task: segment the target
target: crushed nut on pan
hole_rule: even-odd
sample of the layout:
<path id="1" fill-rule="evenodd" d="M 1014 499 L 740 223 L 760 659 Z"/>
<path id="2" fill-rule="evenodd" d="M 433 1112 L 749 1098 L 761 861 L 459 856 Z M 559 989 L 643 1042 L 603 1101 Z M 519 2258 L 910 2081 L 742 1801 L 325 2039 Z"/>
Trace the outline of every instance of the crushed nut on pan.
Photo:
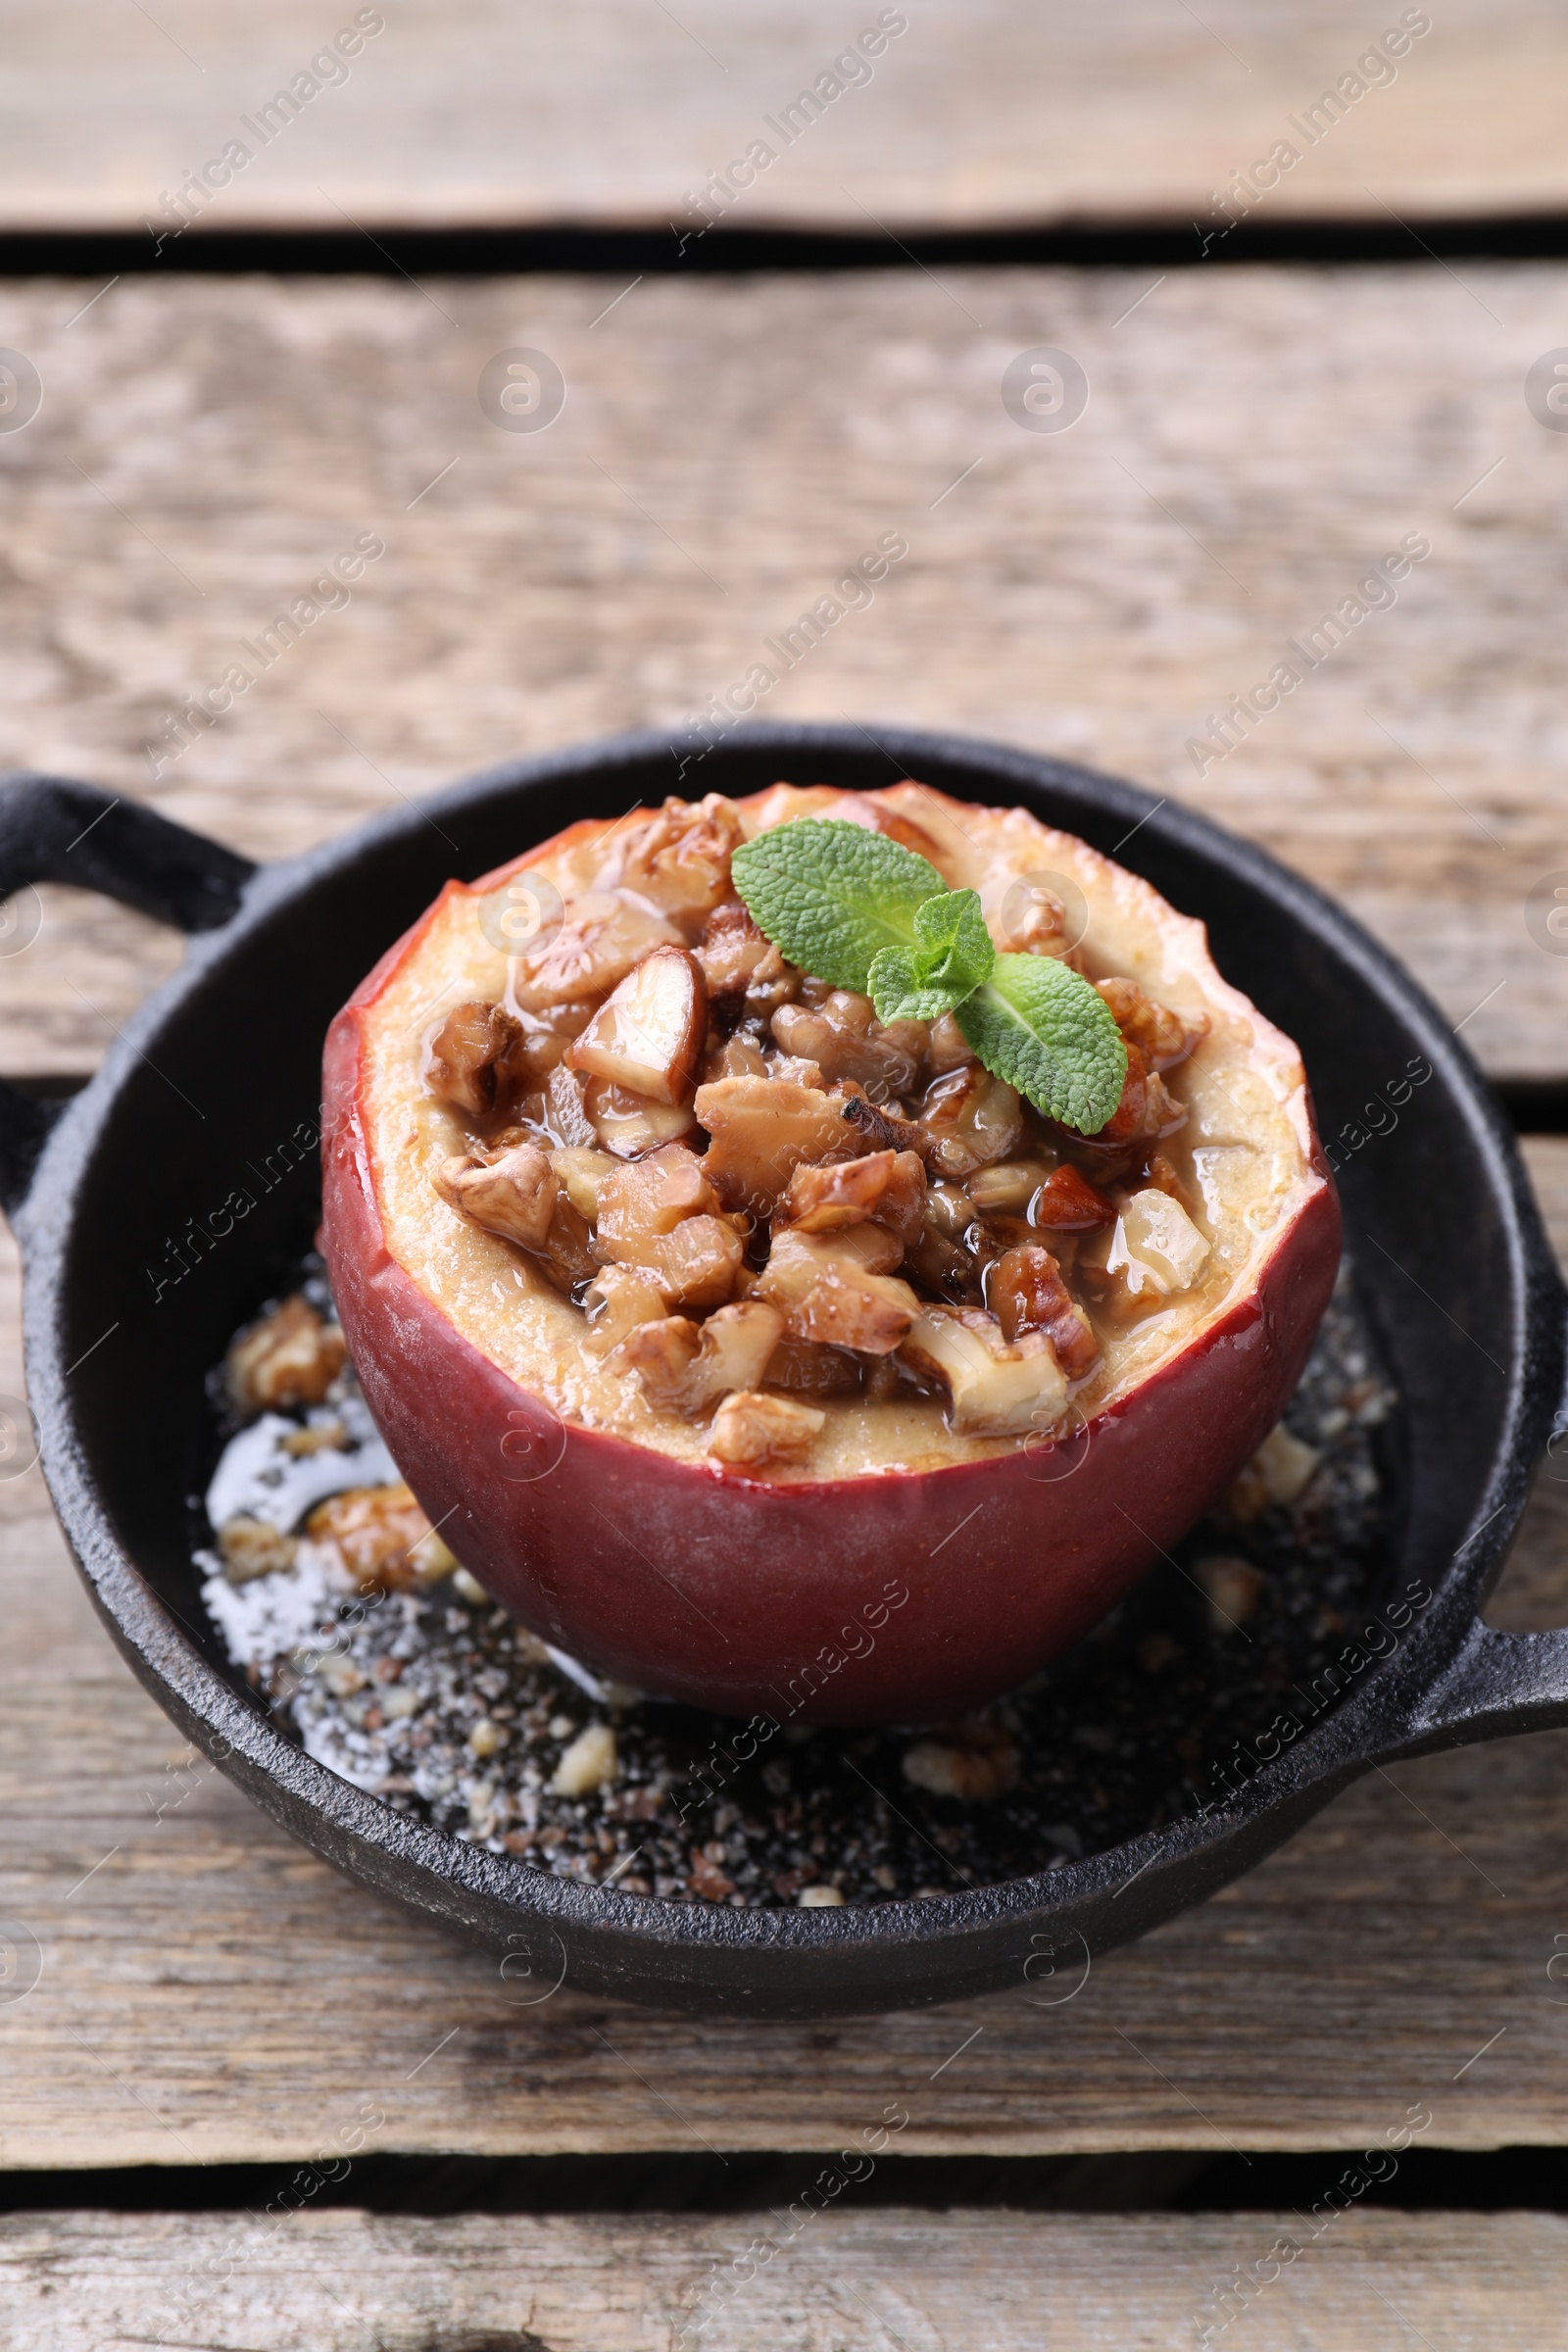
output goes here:
<path id="1" fill-rule="evenodd" d="M 296 1294 L 239 1335 L 230 1348 L 225 1367 L 226 1391 L 237 1411 L 251 1413 L 321 1401 L 346 1362 L 345 1338 L 335 1321 L 328 1321 L 303 1296 Z"/>

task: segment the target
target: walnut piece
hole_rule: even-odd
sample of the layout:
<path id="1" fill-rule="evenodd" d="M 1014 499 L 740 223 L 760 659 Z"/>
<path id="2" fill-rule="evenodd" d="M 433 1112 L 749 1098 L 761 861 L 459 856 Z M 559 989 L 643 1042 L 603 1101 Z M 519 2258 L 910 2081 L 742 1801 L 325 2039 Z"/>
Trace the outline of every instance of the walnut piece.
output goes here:
<path id="1" fill-rule="evenodd" d="M 623 1341 L 617 1360 L 638 1374 L 650 1402 L 697 1417 L 721 1396 L 738 1390 L 753 1390 L 761 1382 L 783 1330 L 782 1318 L 771 1306 L 755 1299 L 722 1307 L 700 1326 L 683 1316 L 641 1324 Z"/>
<path id="2" fill-rule="evenodd" d="M 1061 1368 L 1071 1380 L 1083 1377 L 1099 1359 L 1100 1348 L 1092 1328 L 1066 1287 L 1057 1259 L 1043 1246 L 1027 1245 L 1005 1250 L 990 1269 L 986 1294 L 989 1306 L 999 1319 L 1004 1339 L 1010 1345 L 1029 1332 L 1043 1332 L 1051 1342 Z"/>
<path id="3" fill-rule="evenodd" d="M 457 1563 L 406 1484 L 350 1489 L 326 1498 L 308 1515 L 304 1533 L 311 1542 L 329 1550 L 361 1590 L 417 1591 L 450 1577 Z"/>
<path id="4" fill-rule="evenodd" d="M 681 1106 L 690 1101 L 707 1033 L 707 990 L 701 966 L 687 949 L 665 946 L 651 951 L 616 986 L 565 1056 L 571 1066 L 659 1103 Z"/>
<path id="5" fill-rule="evenodd" d="M 606 1262 L 638 1265 L 655 1274 L 672 1302 L 691 1306 L 716 1306 L 732 1296 L 743 1262 L 742 1239 L 731 1224 L 716 1214 L 717 1200 L 697 1156 L 680 1145 L 669 1145 L 622 1167 L 604 1180 L 599 1197 L 598 1248 Z"/>
<path id="6" fill-rule="evenodd" d="M 298 1293 L 283 1301 L 272 1313 L 241 1333 L 228 1351 L 225 1370 L 229 1400 L 242 1413 L 321 1401 L 346 1361 L 346 1344 L 340 1327 L 327 1321 Z"/>
<path id="7" fill-rule="evenodd" d="M 1184 1061 L 1208 1033 L 1211 1026 L 1210 1016 L 1202 1012 L 1185 1015 L 1149 998 L 1138 983 L 1127 977 L 1114 977 L 1096 983 L 1098 992 L 1109 1008 L 1125 1041 L 1140 1048 L 1149 1070 L 1159 1073 Z"/>
<path id="8" fill-rule="evenodd" d="M 686 1399 L 688 1382 L 701 1346 L 701 1327 L 692 1319 L 674 1314 L 636 1324 L 623 1338 L 617 1350 L 617 1365 L 637 1375 L 648 1402 L 662 1409 L 681 1409 Z"/>
<path id="9" fill-rule="evenodd" d="M 829 1232 L 867 1221 L 879 1223 L 905 1245 L 918 1232 L 924 1213 L 926 1190 L 925 1166 L 916 1152 L 884 1151 L 825 1166 L 800 1165 L 793 1172 L 777 1212 L 780 1222 L 803 1233 Z"/>
<path id="10" fill-rule="evenodd" d="M 1023 1135 L 1023 1118 L 1017 1092 L 976 1063 L 936 1080 L 927 1092 L 919 1115 L 928 1164 L 940 1175 L 961 1179 L 983 1167 L 1009 1159 Z"/>
<path id="11" fill-rule="evenodd" d="M 269 1523 L 242 1513 L 224 1522 L 216 1532 L 226 1581 L 239 1586 L 259 1577 L 294 1567 L 299 1540 Z"/>
<path id="12" fill-rule="evenodd" d="M 757 1282 L 757 1295 L 779 1309 L 790 1337 L 880 1355 L 888 1354 L 904 1342 L 920 1310 L 919 1300 L 906 1284 L 874 1269 L 886 1260 L 878 1246 L 893 1240 L 879 1227 L 863 1223 L 830 1235 L 808 1235 L 788 1228 L 776 1237 L 767 1265 Z"/>
<path id="13" fill-rule="evenodd" d="M 733 898 L 718 904 L 707 920 L 697 953 L 711 1000 L 733 1006 L 738 1000 L 751 1011 L 769 1013 L 799 990 L 801 976 L 755 923 L 741 900 Z"/>
<path id="14" fill-rule="evenodd" d="M 844 1099 L 788 1079 L 731 1077 L 698 1089 L 694 1106 L 697 1119 L 711 1137 L 704 1164 L 712 1185 L 728 1205 L 768 1209 L 800 1163 L 858 1156 L 865 1149 L 856 1128 L 847 1122 Z"/>
<path id="15" fill-rule="evenodd" d="M 520 1024 L 500 1004 L 465 1002 L 450 1012 L 426 1044 L 422 1072 L 427 1088 L 442 1101 L 470 1115 L 483 1116 L 496 1107 L 498 1064 L 520 1035 Z"/>
<path id="16" fill-rule="evenodd" d="M 1049 1433 L 1060 1419 L 1067 1402 L 1067 1382 L 1049 1340 L 1040 1332 L 1027 1333 L 1011 1346 L 1004 1341 L 999 1320 L 985 1311 L 923 1306 L 908 1335 L 904 1353 L 918 1371 L 935 1373 L 947 1386 L 951 1400 L 950 1422 L 956 1433 L 971 1436 L 1020 1436 L 1030 1432 Z"/>
<path id="17" fill-rule="evenodd" d="M 512 1101 L 523 1094 L 544 1088 L 552 1071 L 564 1059 L 570 1046 L 595 1015 L 595 1004 L 589 1000 L 575 1000 L 552 1006 L 547 1016 L 523 1013 L 515 1034 L 497 1065 L 497 1100 Z"/>
<path id="18" fill-rule="evenodd" d="M 535 1253 L 544 1250 L 559 1199 L 558 1179 L 547 1152 L 531 1143 L 514 1147 L 499 1153 L 460 1153 L 447 1158 L 432 1178 L 437 1192 L 467 1222 Z"/>
<path id="19" fill-rule="evenodd" d="M 877 1019 L 870 998 L 836 989 L 819 1004 L 784 1004 L 772 1014 L 771 1033 L 786 1054 L 814 1061 L 829 1081 L 851 1079 L 869 1090 L 877 1100 L 907 1093 L 916 1083 L 927 1036 L 925 1024 L 911 1021 L 885 1028 Z"/>
<path id="20" fill-rule="evenodd" d="M 827 1418 L 821 1410 L 760 1392 L 740 1391 L 724 1398 L 713 1418 L 708 1450 L 714 1459 L 734 1467 L 752 1469 L 803 1464 Z"/>
<path id="21" fill-rule="evenodd" d="M 601 882 L 632 892 L 664 914 L 684 924 L 696 924 L 731 893 L 730 858 L 743 837 L 742 821 L 734 804 L 719 794 L 708 794 L 700 804 L 687 804 L 671 795 L 658 811 L 639 823 L 615 829 L 608 841 L 609 855 L 600 874 Z"/>
<path id="22" fill-rule="evenodd" d="M 680 931 L 654 907 L 625 892 L 601 888 L 576 895 L 565 902 L 560 926 L 510 960 L 507 1006 L 514 1013 L 549 1014 L 555 1007 L 586 999 L 596 1003 L 609 993 L 643 956 L 660 944 L 684 945 Z"/>
<path id="23" fill-rule="evenodd" d="M 1142 1050 L 1136 1043 L 1127 1043 L 1127 1068 L 1122 1094 L 1112 1116 L 1093 1138 L 1073 1137 L 1073 1141 L 1081 1150 L 1085 1145 L 1119 1150 L 1159 1140 L 1181 1128 L 1187 1117 L 1186 1107 L 1170 1096 L 1158 1074 L 1150 1069 Z"/>

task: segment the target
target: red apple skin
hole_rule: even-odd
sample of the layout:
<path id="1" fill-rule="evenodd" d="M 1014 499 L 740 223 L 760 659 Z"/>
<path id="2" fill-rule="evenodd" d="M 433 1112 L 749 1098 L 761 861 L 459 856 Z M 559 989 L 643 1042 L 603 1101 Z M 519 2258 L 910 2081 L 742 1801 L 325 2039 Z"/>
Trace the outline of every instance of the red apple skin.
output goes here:
<path id="1" fill-rule="evenodd" d="M 1342 1243 L 1339 1200 L 1313 1131 L 1311 1164 L 1323 1181 L 1278 1237 L 1249 1297 L 1075 1437 L 1055 1446 L 920 1472 L 783 1484 L 676 1460 L 611 1435 L 564 1424 L 467 1342 L 388 1252 L 372 1179 L 364 1108 L 361 1015 L 423 933 L 422 921 L 384 958 L 332 1024 L 323 1069 L 324 1249 L 343 1326 L 371 1411 L 408 1483 L 460 1560 L 521 1623 L 605 1675 L 724 1714 L 836 1724 L 919 1723 L 958 1715 L 1016 1685 L 1087 1632 L 1201 1515 L 1276 1423 L 1297 1383 L 1336 1279 Z"/>

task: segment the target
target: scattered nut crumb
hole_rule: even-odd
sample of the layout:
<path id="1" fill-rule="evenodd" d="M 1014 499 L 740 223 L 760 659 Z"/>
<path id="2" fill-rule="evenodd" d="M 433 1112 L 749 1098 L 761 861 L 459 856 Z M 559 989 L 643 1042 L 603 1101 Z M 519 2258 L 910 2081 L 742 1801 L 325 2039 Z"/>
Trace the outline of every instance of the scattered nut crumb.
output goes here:
<path id="1" fill-rule="evenodd" d="M 798 1907 L 806 1908 L 828 1907 L 843 1907 L 846 1898 L 839 1888 L 829 1885 L 818 1884 L 803 1887 L 797 1897 Z"/>
<path id="2" fill-rule="evenodd" d="M 1251 1524 L 1270 1505 L 1291 1505 L 1300 1498 L 1323 1457 L 1319 1450 L 1296 1438 L 1282 1422 L 1272 1431 L 1235 1480 L 1230 1491 L 1229 1509 L 1242 1525 Z"/>
<path id="3" fill-rule="evenodd" d="M 613 1780 L 617 1770 L 617 1751 L 615 1734 L 607 1724 L 591 1724 L 564 1750 L 549 1785 L 554 1793 L 569 1796 L 584 1795 Z"/>
<path id="4" fill-rule="evenodd" d="M 323 1450 L 344 1449 L 348 1442 L 346 1429 L 340 1420 L 296 1428 L 281 1440 L 282 1451 L 297 1458 L 312 1456 Z"/>
<path id="5" fill-rule="evenodd" d="M 932 1739 L 915 1743 L 903 1757 L 903 1774 L 912 1784 L 934 1794 L 952 1796 L 966 1802 L 987 1802 L 1017 1785 L 1019 1761 L 1015 1740 L 993 1724 L 978 1720 L 956 1728 L 962 1745 Z"/>
<path id="6" fill-rule="evenodd" d="M 1229 1631 L 1245 1625 L 1256 1612 L 1265 1583 L 1262 1572 L 1247 1560 L 1231 1555 L 1209 1555 L 1195 1562 L 1194 1577 L 1208 1597 L 1210 1620 L 1217 1631 Z"/>
<path id="7" fill-rule="evenodd" d="M 298 1546 L 297 1539 L 259 1519 L 240 1514 L 224 1523 L 217 1532 L 225 1574 L 230 1583 L 238 1586 L 258 1577 L 294 1567 Z"/>

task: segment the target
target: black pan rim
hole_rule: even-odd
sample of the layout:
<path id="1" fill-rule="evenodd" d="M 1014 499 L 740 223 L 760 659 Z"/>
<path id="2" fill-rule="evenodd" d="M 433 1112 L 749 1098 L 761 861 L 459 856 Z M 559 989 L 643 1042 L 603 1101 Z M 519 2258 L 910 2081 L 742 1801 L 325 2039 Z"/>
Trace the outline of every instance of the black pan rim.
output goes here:
<path id="1" fill-rule="evenodd" d="M 906 773 L 961 768 L 1000 797 L 1012 787 L 1063 789 L 1223 864 L 1306 925 L 1398 1014 L 1462 1110 L 1505 1217 L 1515 1301 L 1515 1343 L 1492 1481 L 1416 1634 L 1366 1674 L 1359 1689 L 1251 1779 L 1232 1801 L 1052 1871 L 980 1888 L 862 1909 L 743 1912 L 604 1891 L 482 1851 L 391 1810 L 313 1761 L 212 1667 L 133 1564 L 97 1491 L 67 1382 L 59 1320 L 76 1193 L 118 1100 L 142 1079 L 143 1055 L 170 1015 L 220 978 L 226 955 L 275 919 L 309 887 L 431 820 L 531 786 L 662 760 L 693 765 L 691 737 L 651 729 L 500 763 L 290 859 L 258 868 L 231 921 L 193 940 L 181 968 L 135 1012 L 96 1077 L 68 1105 L 44 1148 L 31 1192 L 17 1220 L 25 1259 L 28 1374 L 49 1488 L 100 1612 L 145 1683 L 210 1754 L 219 1748 L 254 1795 L 270 1789 L 320 1827 L 319 1848 L 352 1866 L 352 1848 L 367 1846 L 428 1882 L 427 1909 L 446 1910 L 439 1888 L 620 1948 L 631 1967 L 639 1955 L 830 1956 L 953 1953 L 1027 1924 L 1103 1909 L 1137 1879 L 1136 1933 L 1190 1899 L 1161 1886 L 1184 1863 L 1217 1887 L 1380 1758 L 1435 1742 L 1429 1702 L 1460 1660 L 1523 1503 L 1529 1466 L 1545 1443 L 1560 1383 L 1562 1289 L 1516 1147 L 1470 1053 L 1411 976 L 1341 907 L 1264 852 L 1193 811 L 1087 767 L 966 736 L 891 727 L 757 721 L 735 727 L 725 744 L 787 758 L 863 756 L 868 743 Z"/>

